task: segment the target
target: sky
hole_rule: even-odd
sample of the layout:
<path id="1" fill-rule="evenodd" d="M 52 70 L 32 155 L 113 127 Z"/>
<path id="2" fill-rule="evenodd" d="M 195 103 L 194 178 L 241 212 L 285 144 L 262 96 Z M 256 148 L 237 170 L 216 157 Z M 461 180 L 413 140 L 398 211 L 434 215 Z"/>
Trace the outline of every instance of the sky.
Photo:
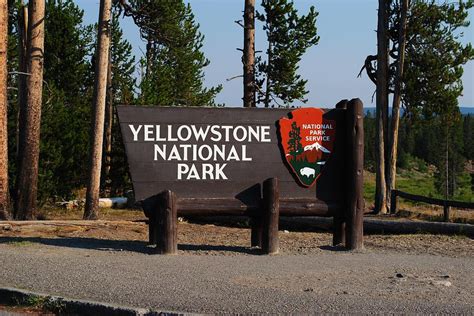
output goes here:
<path id="1" fill-rule="evenodd" d="M 364 73 L 361 78 L 357 78 L 366 56 L 376 52 L 377 0 L 295 0 L 295 5 L 301 14 L 308 12 L 310 6 L 314 5 L 319 14 L 316 23 L 320 40 L 318 44 L 308 50 L 301 60 L 299 73 L 308 81 L 306 88 L 309 92 L 307 106 L 322 107 L 332 107 L 342 99 L 360 98 L 366 107 L 373 107 L 376 103 L 371 99 L 376 88 Z M 242 74 L 241 52 L 236 49 L 243 47 L 243 30 L 233 21 L 242 19 L 244 0 L 184 0 L 190 2 L 201 32 L 205 37 L 203 51 L 211 63 L 205 70 L 205 85 L 209 87 L 223 84 L 223 89 L 215 101 L 230 106 L 241 106 L 243 89 L 241 77 L 230 81 L 225 80 Z M 474 107 L 474 60 L 464 66 L 463 82 L 464 94 L 459 99 L 460 106 Z M 126 18 L 121 21 L 125 36 L 132 45 L 137 61 L 144 53 L 144 43 L 140 38 L 138 30 L 130 18 Z M 98 18 L 99 0 L 74 0 L 85 11 L 84 24 L 96 23 Z M 470 9 L 470 17 L 471 25 L 464 30 L 463 43 L 474 43 L 473 9 Z M 256 50 L 264 51 L 266 46 L 265 37 L 260 24 L 256 24 Z M 302 105 L 300 102 L 293 105 Z"/>

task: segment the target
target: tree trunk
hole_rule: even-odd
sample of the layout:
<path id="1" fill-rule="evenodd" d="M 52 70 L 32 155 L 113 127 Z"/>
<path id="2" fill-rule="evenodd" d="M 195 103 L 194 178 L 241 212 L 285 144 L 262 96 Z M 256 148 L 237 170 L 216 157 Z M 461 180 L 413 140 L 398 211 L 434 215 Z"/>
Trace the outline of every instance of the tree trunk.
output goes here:
<path id="1" fill-rule="evenodd" d="M 265 99 L 264 104 L 266 108 L 268 108 L 270 103 L 271 84 L 271 80 L 269 71 L 272 55 L 272 51 L 271 53 L 272 47 L 272 43 L 270 39 L 268 41 L 268 50 L 267 57 L 268 61 L 267 62 L 266 81 Z M 268 36 L 269 39 L 272 36 Z"/>
<path id="2" fill-rule="evenodd" d="M 396 185 L 396 169 L 398 146 L 398 141 L 399 125 L 400 113 L 401 91 L 402 80 L 404 68 L 406 37 L 406 29 L 408 5 L 408 0 L 402 0 L 400 19 L 399 37 L 398 58 L 397 71 L 395 79 L 395 84 L 392 111 L 391 131 L 390 140 L 391 138 L 389 174 L 387 181 L 387 192 L 388 206 L 390 203 L 391 191 L 395 189 Z"/>
<path id="3" fill-rule="evenodd" d="M 375 211 L 378 213 L 388 213 L 386 194 L 385 167 L 385 131 L 388 106 L 388 38 L 387 34 L 388 26 L 388 0 L 379 0 L 378 20 L 377 39 L 378 44 L 377 61 L 377 68 L 376 107 L 376 167 L 376 182 Z"/>
<path id="4" fill-rule="evenodd" d="M 8 77 L 7 62 L 8 40 L 8 8 L 7 1 L 2 1 L 0 4 L 0 220 L 5 220 L 9 218 L 9 208 L 8 159 L 7 115 L 7 101 L 8 103 L 7 94 L 7 81 Z"/>
<path id="5" fill-rule="evenodd" d="M 24 143 L 25 138 L 24 134 L 26 130 L 25 125 L 26 123 L 25 118 L 25 114 L 27 110 L 27 83 L 28 63 L 27 59 L 28 45 L 28 7 L 24 5 L 23 0 L 21 0 L 19 9 L 18 10 L 18 64 L 20 74 L 18 76 L 18 102 L 16 140 L 17 145 L 16 154 L 17 170 L 21 170 L 22 153 L 24 152 Z M 19 181 L 18 179 L 19 175 L 18 173 L 13 194 L 12 195 L 14 201 L 17 201 L 19 193 Z"/>
<path id="6" fill-rule="evenodd" d="M 105 124 L 104 147 L 105 154 L 104 157 L 104 182 L 104 187 L 107 192 L 110 192 L 110 173 L 111 165 L 112 143 L 112 137 L 113 115 L 113 102 L 112 79 L 112 67 L 109 56 L 108 70 L 107 77 L 107 93 L 105 115 Z"/>
<path id="7" fill-rule="evenodd" d="M 243 68 L 243 78 L 244 90 L 243 103 L 244 107 L 256 107 L 255 92 L 255 0 L 245 0 L 244 21 L 244 35 Z"/>
<path id="8" fill-rule="evenodd" d="M 98 219 L 98 207 L 100 188 L 100 178 L 102 159 L 105 109 L 107 86 L 107 72 L 109 59 L 110 39 L 111 5 L 111 0 L 101 0 L 98 25 L 98 42 L 96 54 L 96 67 L 94 91 L 94 99 L 91 138 L 89 177 L 86 196 L 86 204 L 83 219 Z"/>
<path id="9" fill-rule="evenodd" d="M 43 82 L 44 46 L 44 34 L 45 0 L 30 0 L 28 7 L 29 11 L 28 36 L 28 48 L 27 57 L 29 74 L 26 81 L 27 91 L 27 106 L 24 117 L 25 121 L 24 130 L 21 134 L 20 143 L 24 144 L 22 150 L 19 154 L 21 160 L 18 181 L 18 195 L 16 203 L 16 209 L 15 218 L 21 220 L 32 219 L 36 211 L 37 203 L 38 168 L 40 145 L 40 130 Z"/>

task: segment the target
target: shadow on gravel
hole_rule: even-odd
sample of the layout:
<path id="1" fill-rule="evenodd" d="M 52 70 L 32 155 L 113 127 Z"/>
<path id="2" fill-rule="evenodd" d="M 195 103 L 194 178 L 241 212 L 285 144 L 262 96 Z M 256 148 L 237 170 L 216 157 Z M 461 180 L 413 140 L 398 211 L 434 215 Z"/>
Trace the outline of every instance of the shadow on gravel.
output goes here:
<path id="1" fill-rule="evenodd" d="M 319 248 L 322 250 L 337 252 L 347 252 L 347 249 L 343 246 L 320 246 Z"/>
<path id="2" fill-rule="evenodd" d="M 155 250 L 153 246 L 148 246 L 146 242 L 142 241 L 116 240 L 110 240 L 90 238 L 79 238 L 75 237 L 67 238 L 51 238 L 29 237 L 0 237 L 0 244 L 9 244 L 20 247 L 26 246 L 29 244 L 41 244 L 51 246 L 72 248 L 105 251 L 118 251 L 116 252 L 127 251 L 148 254 L 154 254 Z M 178 249 L 184 251 L 201 252 L 229 252 L 258 255 L 261 251 L 258 249 L 235 246 L 215 245 L 202 245 L 178 244 Z"/>
<path id="3" fill-rule="evenodd" d="M 74 237 L 68 238 L 67 237 L 61 238 L 51 238 L 29 237 L 0 237 L 0 244 L 6 244 L 6 243 L 20 246 L 25 243 L 36 243 L 51 246 L 74 248 L 107 251 L 129 251 L 143 253 L 152 253 L 153 249 L 147 246 L 146 242 L 139 241 L 117 240 L 110 240 L 90 238 L 78 238 Z"/>

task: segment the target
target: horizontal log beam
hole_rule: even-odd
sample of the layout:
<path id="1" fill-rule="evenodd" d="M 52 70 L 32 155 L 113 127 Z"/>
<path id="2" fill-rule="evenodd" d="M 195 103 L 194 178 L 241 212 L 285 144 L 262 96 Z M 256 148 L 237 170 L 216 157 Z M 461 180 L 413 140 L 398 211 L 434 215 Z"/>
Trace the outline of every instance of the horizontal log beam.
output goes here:
<path id="1" fill-rule="evenodd" d="M 431 198 L 423 196 L 411 194 L 402 191 L 396 190 L 394 190 L 394 195 L 398 196 L 402 198 L 407 199 L 418 202 L 422 202 L 424 203 L 437 205 L 441 206 L 445 206 L 446 201 L 447 203 L 447 206 L 452 207 L 459 208 L 463 208 L 467 209 L 474 210 L 474 203 L 455 201 L 448 200 L 448 201 L 443 200 L 441 199 Z"/>
<path id="2" fill-rule="evenodd" d="M 179 216 L 201 215 L 206 216 L 233 215 L 243 215 L 250 216 L 255 215 L 261 211 L 261 205 L 257 203 L 253 204 L 247 204 L 237 199 L 208 199 L 178 198 L 177 205 Z M 328 203 L 314 199 L 280 199 L 280 216 L 324 216 L 331 217 L 342 209 L 342 205 L 335 203 Z"/>

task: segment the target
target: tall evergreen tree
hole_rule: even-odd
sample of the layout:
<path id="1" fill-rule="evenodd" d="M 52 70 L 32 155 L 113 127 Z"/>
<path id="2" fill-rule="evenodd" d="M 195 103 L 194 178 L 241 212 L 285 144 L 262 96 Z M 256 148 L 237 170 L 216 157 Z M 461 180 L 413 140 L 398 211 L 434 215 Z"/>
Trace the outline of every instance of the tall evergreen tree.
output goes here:
<path id="1" fill-rule="evenodd" d="M 406 40 L 405 57 L 402 76 L 398 76 L 401 80 L 401 100 L 405 109 L 404 114 L 411 122 L 420 118 L 431 118 L 441 116 L 446 122 L 448 117 L 455 117 L 457 110 L 457 98 L 462 94 L 462 65 L 474 57 L 474 51 L 470 44 L 464 45 L 460 43 L 459 38 L 463 35 L 460 29 L 469 25 L 468 10 L 474 5 L 472 0 L 451 3 L 445 2 L 440 4 L 434 0 L 411 0 L 406 16 L 407 20 L 406 35 L 404 40 L 402 22 L 404 16 L 402 8 L 406 4 L 406 0 L 380 0 L 380 3 L 391 4 L 389 11 L 389 23 L 385 23 L 385 31 L 391 42 L 391 50 L 388 55 L 393 59 L 388 72 L 389 91 L 393 92 L 397 82 L 396 70 L 398 62 L 403 55 L 396 51 L 400 46 L 401 41 Z M 378 56 L 368 56 L 365 63 L 369 78 L 377 84 L 377 92 L 379 94 L 380 78 L 376 78 L 375 73 L 380 73 L 382 68 L 387 69 L 386 63 L 379 63 L 376 67 L 371 63 L 377 59 L 381 59 L 381 53 L 385 56 L 386 52 L 380 52 L 380 41 Z M 387 116 L 382 114 L 383 123 L 377 129 L 385 133 L 387 124 Z M 383 201 L 384 190 L 378 190 L 376 194 L 376 200 Z M 386 147 L 388 143 L 385 137 L 379 137 L 379 144 L 383 140 Z M 387 148 L 382 148 L 386 154 Z M 379 18 L 382 11 L 379 10 Z"/>
<path id="2" fill-rule="evenodd" d="M 256 107 L 255 70 L 255 0 L 245 0 L 243 18 L 244 40 L 242 61 L 243 65 L 243 84 L 244 88 L 243 95 L 243 107 Z"/>
<path id="3" fill-rule="evenodd" d="M 89 173 L 86 197 L 86 201 L 83 218 L 85 219 L 94 220 L 98 218 L 101 170 L 103 146 L 105 107 L 107 90 L 107 79 L 110 59 L 111 17 L 112 0 L 100 0 L 98 28 L 95 72 L 93 102 L 93 112 L 91 129 L 89 165 Z"/>
<path id="4" fill-rule="evenodd" d="M 464 116 L 463 125 L 463 138 L 465 143 L 464 152 L 464 156 L 469 160 L 474 160 L 474 120 L 473 116 L 469 114 L 469 115 Z"/>
<path id="5" fill-rule="evenodd" d="M 91 67 L 89 59 L 91 42 L 91 28 L 82 26 L 83 20 L 83 11 L 71 0 L 48 0 L 46 4 L 45 43 L 45 64 L 44 79 L 47 84 L 44 90 L 44 96 L 43 117 L 41 129 L 42 138 L 40 143 L 41 153 L 39 180 L 39 200 L 43 201 L 50 197 L 71 198 L 73 190 L 84 186 L 87 172 L 87 161 L 91 92 L 92 82 Z"/>
<path id="6" fill-rule="evenodd" d="M 203 46 L 204 37 L 199 31 L 199 25 L 195 21 L 190 4 L 184 4 L 184 0 L 137 1 L 134 6 L 140 11 L 145 5 L 150 11 L 156 13 L 153 17 L 150 13 L 146 26 L 152 30 L 160 29 L 161 39 L 157 40 L 153 34 L 145 33 L 145 37 L 148 41 L 147 46 L 146 58 L 141 61 L 145 72 L 140 85 L 141 91 L 139 102 L 143 104 L 165 105 L 172 106 L 177 105 L 194 106 L 213 105 L 215 96 L 221 90 L 221 86 L 213 87 L 208 89 L 203 87 L 204 73 L 203 69 L 210 64 L 201 50 Z"/>
<path id="7" fill-rule="evenodd" d="M 456 191 L 457 179 L 464 170 L 463 143 L 460 115 L 458 107 L 458 97 L 462 94 L 463 88 L 461 77 L 463 73 L 463 65 L 474 57 L 474 50 L 471 44 L 464 45 L 458 40 L 463 33 L 458 29 L 469 26 L 468 10 L 474 6 L 474 2 L 470 0 L 457 3 L 445 3 L 439 4 L 433 0 L 427 1 L 418 0 L 412 3 L 409 19 L 409 26 L 407 32 L 407 45 L 404 80 L 403 102 L 406 108 L 406 113 L 413 119 L 421 117 L 427 119 L 434 119 L 439 123 L 437 152 L 435 161 L 438 171 L 436 175 L 436 184 L 439 191 L 445 193 L 445 197 L 451 197 Z"/>
<path id="8" fill-rule="evenodd" d="M 462 154 L 464 149 L 463 130 L 461 116 L 458 109 L 448 116 L 442 116 L 436 119 L 438 128 L 437 133 L 437 140 L 438 150 L 436 154 L 437 158 L 435 164 L 437 168 L 437 172 L 435 174 L 435 185 L 437 190 L 447 198 L 452 198 L 455 194 L 457 190 L 460 176 L 464 171 L 465 165 L 465 159 Z"/>
<path id="9" fill-rule="evenodd" d="M 111 134 L 104 137 L 111 137 L 105 140 L 106 155 L 108 155 L 103 165 L 109 168 L 108 172 L 104 171 L 103 178 L 107 180 L 108 191 L 112 197 L 117 194 L 123 194 L 126 189 L 130 187 L 130 180 L 128 174 L 128 168 L 120 130 L 116 114 L 116 106 L 122 104 L 133 104 L 135 96 L 136 80 L 134 76 L 135 68 L 135 58 L 132 54 L 132 49 L 131 45 L 127 40 L 123 38 L 123 32 L 119 23 L 119 15 L 116 9 L 113 12 L 111 28 L 110 81 L 106 113 L 106 131 Z"/>
<path id="10" fill-rule="evenodd" d="M 112 91 L 114 104 L 130 104 L 134 102 L 136 83 L 136 79 L 134 75 L 135 71 L 135 57 L 133 56 L 131 44 L 125 39 L 119 21 L 120 20 L 118 12 L 114 10 L 112 15 L 111 32 L 111 42 L 110 53 L 112 72 Z"/>
<path id="11" fill-rule="evenodd" d="M 287 107 L 295 100 L 306 102 L 305 96 L 308 92 L 306 88 L 307 80 L 302 79 L 298 73 L 298 64 L 306 50 L 320 42 L 317 35 L 316 20 L 318 13 L 312 5 L 308 14 L 299 16 L 292 0 L 262 0 L 263 13 L 257 12 L 256 16 L 263 24 L 263 29 L 266 33 L 268 44 L 265 61 L 261 57 L 257 57 L 257 75 L 256 84 L 258 92 L 257 103 L 263 103 L 265 107 L 281 102 Z"/>
<path id="12" fill-rule="evenodd" d="M 25 145 L 19 155 L 21 161 L 18 176 L 18 188 L 19 188 L 14 215 L 16 219 L 30 219 L 34 216 L 37 206 L 38 170 L 40 146 L 40 130 L 42 102 L 44 51 L 44 38 L 45 4 L 44 0 L 30 0 L 28 4 L 29 8 L 28 41 L 27 47 L 28 73 L 26 86 L 28 91 L 27 98 L 27 102 L 28 106 L 25 110 L 25 119 L 23 139 L 19 141 Z"/>
<path id="13" fill-rule="evenodd" d="M 9 194 L 8 161 L 8 141 L 7 134 L 8 130 L 7 109 L 7 84 L 8 80 L 7 69 L 8 34 L 8 6 L 7 1 L 3 1 L 0 5 L 0 221 L 9 218 Z"/>
<path id="14" fill-rule="evenodd" d="M 389 55 L 388 50 L 389 46 L 388 31 L 388 11 L 390 0 L 379 0 L 378 13 L 377 38 L 377 54 L 376 58 L 377 62 L 376 77 L 376 165 L 376 181 L 375 204 L 375 213 L 388 213 L 386 185 L 386 167 L 388 162 L 386 158 L 388 151 L 386 147 L 388 143 L 387 139 L 388 97 L 388 84 L 389 80 L 388 75 L 388 71 Z"/>

